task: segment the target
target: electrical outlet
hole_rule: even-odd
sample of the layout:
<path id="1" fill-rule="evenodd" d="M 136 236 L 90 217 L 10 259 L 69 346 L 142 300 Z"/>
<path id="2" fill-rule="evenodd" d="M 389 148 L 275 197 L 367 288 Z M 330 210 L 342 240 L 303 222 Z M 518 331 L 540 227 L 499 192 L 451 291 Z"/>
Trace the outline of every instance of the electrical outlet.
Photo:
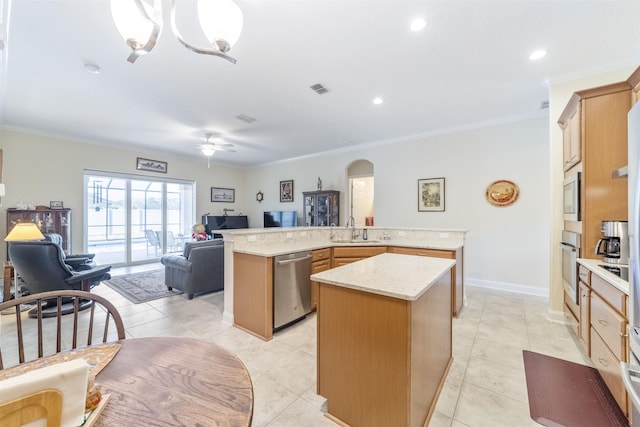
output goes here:
<path id="1" fill-rule="evenodd" d="M 305 237 L 307 233 L 304 231 L 303 231 L 299 234 L 301 234 L 301 237 Z"/>
<path id="2" fill-rule="evenodd" d="M 449 237 L 449 233 L 444 233 L 444 232 L 439 234 L 439 237 L 443 239 L 448 239 Z"/>
<path id="3" fill-rule="evenodd" d="M 398 236 L 405 236 L 406 234 L 406 232 L 404 231 L 398 231 Z"/>
<path id="4" fill-rule="evenodd" d="M 248 237 L 248 241 L 251 242 L 255 242 L 257 240 L 257 236 L 255 235 L 249 235 Z"/>
<path id="5" fill-rule="evenodd" d="M 291 238 L 293 237 L 293 233 L 291 232 L 287 232 L 286 235 L 287 238 Z"/>

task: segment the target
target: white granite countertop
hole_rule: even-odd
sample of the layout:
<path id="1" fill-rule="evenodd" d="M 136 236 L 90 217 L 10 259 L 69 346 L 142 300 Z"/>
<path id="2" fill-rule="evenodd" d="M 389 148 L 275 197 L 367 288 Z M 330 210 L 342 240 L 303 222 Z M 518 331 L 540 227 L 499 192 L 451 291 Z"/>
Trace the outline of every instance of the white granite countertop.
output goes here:
<path id="1" fill-rule="evenodd" d="M 610 283 L 621 291 L 628 295 L 629 295 L 629 285 L 628 281 L 622 279 L 618 276 L 608 271 L 601 266 L 604 264 L 602 260 L 592 259 L 578 258 L 578 263 L 589 269 L 592 273 L 597 275 L 603 279 Z"/>
<path id="2" fill-rule="evenodd" d="M 419 256 L 386 253 L 311 275 L 312 280 L 324 283 L 411 301 L 415 301 L 434 283 L 455 265 L 455 260 Z"/>

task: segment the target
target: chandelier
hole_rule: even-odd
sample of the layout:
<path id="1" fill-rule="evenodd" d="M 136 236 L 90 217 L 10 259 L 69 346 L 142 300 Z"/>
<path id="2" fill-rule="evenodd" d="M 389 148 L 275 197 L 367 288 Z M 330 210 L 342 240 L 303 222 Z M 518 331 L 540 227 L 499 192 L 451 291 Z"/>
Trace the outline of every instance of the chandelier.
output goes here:
<path id="1" fill-rule="evenodd" d="M 231 0 L 198 0 L 197 7 L 200 25 L 204 34 L 211 44 L 211 48 L 197 47 L 186 41 L 181 35 L 176 24 L 176 0 L 171 0 L 170 16 L 172 32 L 179 42 L 188 49 L 196 53 L 219 56 L 235 64 L 236 60 L 227 53 L 238 40 L 242 31 L 243 19 L 242 10 Z M 132 51 L 127 59 L 132 64 L 139 56 L 149 53 L 154 47 L 160 35 L 163 25 L 162 0 L 111 0 L 111 9 L 114 22 L 118 30 Z"/>

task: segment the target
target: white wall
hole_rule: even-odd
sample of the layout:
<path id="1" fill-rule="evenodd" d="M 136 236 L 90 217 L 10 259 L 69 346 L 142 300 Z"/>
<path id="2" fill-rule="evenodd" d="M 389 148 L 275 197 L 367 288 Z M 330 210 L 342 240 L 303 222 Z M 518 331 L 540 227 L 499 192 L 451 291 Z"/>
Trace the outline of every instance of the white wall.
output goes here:
<path id="1" fill-rule="evenodd" d="M 548 195 L 550 166 L 548 117 L 540 118 L 451 134 L 435 136 L 407 143 L 363 147 L 352 151 L 278 163 L 247 169 L 245 176 L 245 186 L 247 194 L 263 191 L 266 199 L 260 204 L 253 199 L 246 205 L 251 224 L 260 223 L 263 210 L 296 209 L 302 214 L 302 191 L 315 190 L 318 176 L 323 179 L 323 188 L 341 190 L 341 224 L 346 218 L 346 167 L 356 159 L 367 159 L 375 165 L 375 225 L 392 226 L 468 229 L 465 251 L 465 276 L 468 282 L 547 295 L 549 279 L 549 254 L 550 200 Z M 445 212 L 418 212 L 417 179 L 445 176 L 446 200 Z M 521 196 L 514 205 L 499 208 L 489 205 L 485 199 L 486 188 L 492 182 L 500 179 L 510 179 L 520 187 Z M 278 182 L 293 178 L 295 194 L 293 203 L 279 203 Z"/>
<path id="2" fill-rule="evenodd" d="M 0 223 L 0 236 L 6 236 L 6 208 L 15 207 L 19 201 L 48 206 L 50 201 L 55 200 L 63 201 L 64 206 L 72 209 L 72 251 L 78 253 L 83 251 L 83 173 L 85 169 L 125 173 L 153 177 L 179 178 L 196 182 L 196 220 L 200 222 L 200 217 L 203 213 L 222 214 L 222 209 L 226 207 L 241 211 L 241 203 L 210 203 L 210 190 L 211 186 L 236 188 L 236 200 L 248 198 L 243 192 L 243 172 L 241 168 L 221 167 L 213 163 L 208 170 L 204 156 L 199 162 L 192 159 L 181 158 L 160 153 L 118 150 L 96 145 L 68 141 L 23 133 L 0 130 L 0 147 L 3 151 L 2 180 L 6 186 L 6 197 L 2 198 L 2 213 Z M 135 170 L 136 157 L 141 157 L 168 162 L 168 174 L 162 174 Z M 0 257 L 6 260 L 6 245 L 0 245 Z"/>

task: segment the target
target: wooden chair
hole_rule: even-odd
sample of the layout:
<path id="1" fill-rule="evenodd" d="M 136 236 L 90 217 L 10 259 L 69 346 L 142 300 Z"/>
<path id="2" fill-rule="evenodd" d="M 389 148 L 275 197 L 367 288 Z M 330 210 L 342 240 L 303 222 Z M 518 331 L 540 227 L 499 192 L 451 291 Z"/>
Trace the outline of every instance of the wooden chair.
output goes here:
<path id="1" fill-rule="evenodd" d="M 8 402 L 0 403 L 0 419 L 3 427 L 18 427 L 43 418 L 46 419 L 47 427 L 61 427 L 63 400 L 62 394 L 57 390 L 50 389 L 23 396 Z"/>
<path id="2" fill-rule="evenodd" d="M 105 298 L 87 291 L 61 290 L 39 293 L 0 303 L 0 311 L 3 315 L 0 319 L 2 331 L 0 338 L 0 369 L 80 347 L 126 339 L 123 321 L 116 308 Z M 46 318 L 42 315 L 42 306 L 55 299 L 58 314 L 54 317 Z M 31 319 L 22 313 L 21 307 L 26 304 L 36 304 L 37 318 Z M 37 338 L 37 357 L 25 357 L 26 350 L 30 354 L 35 353 L 34 344 L 27 340 Z M 109 333 L 109 329 L 113 324 L 116 335 Z M 71 310 L 73 315 L 63 316 L 63 312 Z M 88 309 L 81 310 L 81 305 L 89 305 Z M 15 311 L 15 317 L 7 314 Z M 6 364 L 8 361 L 17 363 Z"/>

